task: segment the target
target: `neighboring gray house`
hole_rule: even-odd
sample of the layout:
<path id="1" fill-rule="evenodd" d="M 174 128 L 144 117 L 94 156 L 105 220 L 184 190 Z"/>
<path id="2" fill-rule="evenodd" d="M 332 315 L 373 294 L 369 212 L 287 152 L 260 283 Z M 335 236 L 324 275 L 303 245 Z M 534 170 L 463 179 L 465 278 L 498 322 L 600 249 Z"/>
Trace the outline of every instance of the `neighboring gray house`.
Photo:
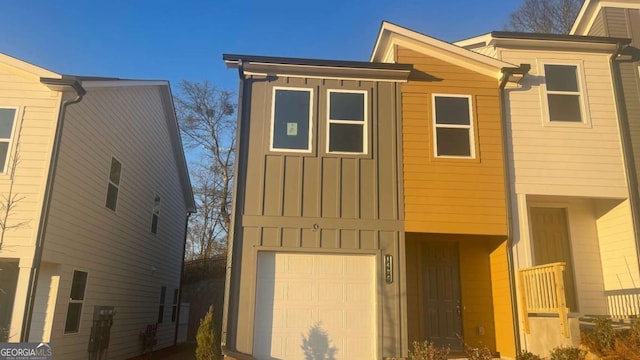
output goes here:
<path id="1" fill-rule="evenodd" d="M 223 350 L 230 358 L 285 359 L 303 358 L 305 351 L 319 350 L 325 343 L 324 354 L 339 359 L 372 359 L 399 355 L 402 351 L 402 320 L 399 267 L 404 255 L 402 175 L 400 83 L 407 80 L 412 67 L 408 65 L 231 55 L 223 55 L 227 65 L 238 69 L 241 80 L 239 108 L 239 135 L 236 184 L 234 188 L 234 215 L 222 334 Z"/>
<path id="2" fill-rule="evenodd" d="M 618 114 L 621 126 L 621 135 L 626 164 L 631 203 L 631 208 L 633 212 L 636 237 L 636 241 L 640 244 L 638 237 L 640 230 L 640 1 L 634 0 L 585 0 L 576 20 L 570 32 L 573 35 L 586 35 L 631 38 L 631 45 L 613 57 L 611 64 L 614 76 L 613 82 L 618 100 Z M 640 298 L 640 288 L 634 285 L 634 289 L 627 289 L 623 295 L 632 295 L 636 299 Z M 640 305 L 636 305 L 632 308 L 636 315 L 640 315 Z"/>
<path id="3" fill-rule="evenodd" d="M 143 353 L 140 332 L 156 327 L 156 349 L 175 344 L 180 282 L 187 216 L 194 211 L 194 202 L 168 82 L 72 76 L 59 74 L 0 53 L 0 201 L 6 206 L 8 196 L 17 195 L 19 200 L 5 219 L 8 226 L 3 232 L 0 253 L 0 332 L 0 342 L 51 342 L 55 359 L 84 359 L 88 357 L 126 359 Z"/>

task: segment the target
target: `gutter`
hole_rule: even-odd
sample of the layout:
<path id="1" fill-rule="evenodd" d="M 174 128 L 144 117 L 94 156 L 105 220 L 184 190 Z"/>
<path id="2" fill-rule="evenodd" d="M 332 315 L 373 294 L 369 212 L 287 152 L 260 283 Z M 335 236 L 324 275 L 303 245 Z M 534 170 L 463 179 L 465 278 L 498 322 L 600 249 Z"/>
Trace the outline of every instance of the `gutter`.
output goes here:
<path id="1" fill-rule="evenodd" d="M 234 167 L 234 183 L 232 199 L 232 208 L 233 210 L 230 229 L 227 240 L 227 262 L 225 274 L 225 293 L 223 307 L 223 312 L 221 342 L 221 349 L 225 357 L 230 357 L 237 360 L 254 360 L 253 356 L 235 351 L 235 346 L 237 339 L 237 316 L 230 321 L 229 310 L 234 307 L 238 303 L 230 304 L 230 298 L 231 293 L 237 293 L 239 277 L 239 268 L 232 266 L 235 259 L 235 252 L 240 260 L 241 248 L 234 248 L 235 231 L 240 215 L 236 204 L 241 201 L 244 195 L 239 193 L 238 188 L 238 184 L 243 184 L 245 175 L 241 180 L 238 176 L 241 165 L 242 158 L 241 154 L 242 150 L 243 117 L 245 84 L 246 77 L 244 71 L 244 64 L 242 59 L 238 59 L 237 63 L 239 79 L 237 126 L 236 137 L 237 135 L 236 150 L 236 161 Z M 233 344 L 230 349 L 227 345 L 229 338 L 229 333 L 231 333 L 230 337 Z"/>
<path id="2" fill-rule="evenodd" d="M 182 295 L 183 287 L 182 281 L 184 270 L 186 247 L 187 240 L 189 219 L 192 212 L 188 211 L 186 215 L 184 230 L 184 239 L 182 257 L 180 271 L 180 285 L 178 294 L 177 305 L 176 323 L 175 327 L 174 340 L 174 347 L 178 342 L 178 336 L 180 321 L 180 316 L 182 300 Z"/>
<path id="3" fill-rule="evenodd" d="M 86 93 L 86 91 L 78 80 L 74 78 L 64 78 L 60 79 L 50 78 L 40 78 L 40 82 L 54 91 L 62 91 L 71 89 L 76 92 L 76 98 L 69 100 L 64 100 L 60 106 L 58 118 L 58 123 L 54 137 L 53 145 L 45 189 L 42 209 L 36 237 L 36 242 L 34 258 L 30 270 L 27 292 L 27 297 L 20 338 L 20 342 L 28 342 L 34 308 L 36 291 L 42 258 L 47 225 L 51 204 L 52 194 L 59 155 L 60 145 L 66 112 L 68 106 L 80 102 Z"/>
<path id="4" fill-rule="evenodd" d="M 500 94 L 502 134 L 503 162 L 504 179 L 506 192 L 505 197 L 507 220 L 507 264 L 509 275 L 509 284 L 511 295 L 511 309 L 513 321 L 516 356 L 518 356 L 521 352 L 518 305 L 517 300 L 517 291 L 515 277 L 515 267 L 512 248 L 513 244 L 513 223 L 511 189 L 511 183 L 509 162 L 508 135 L 507 131 L 506 102 L 505 86 L 510 79 L 517 79 L 518 81 L 528 73 L 531 67 L 530 64 L 520 64 L 519 68 L 502 68 L 503 76 L 499 85 Z"/>
<path id="5" fill-rule="evenodd" d="M 627 61 L 632 61 L 635 59 L 626 57 L 621 53 L 629 45 L 629 41 L 620 41 L 617 45 L 616 51 L 612 54 L 610 62 L 612 76 L 612 80 L 617 113 L 619 121 L 618 122 L 624 163 L 626 169 L 625 173 L 629 191 L 629 198 L 636 245 L 636 254 L 640 266 L 640 239 L 638 238 L 640 229 L 640 190 L 638 186 L 638 181 L 632 145 L 626 101 L 625 102 L 620 66 L 620 62 Z"/>

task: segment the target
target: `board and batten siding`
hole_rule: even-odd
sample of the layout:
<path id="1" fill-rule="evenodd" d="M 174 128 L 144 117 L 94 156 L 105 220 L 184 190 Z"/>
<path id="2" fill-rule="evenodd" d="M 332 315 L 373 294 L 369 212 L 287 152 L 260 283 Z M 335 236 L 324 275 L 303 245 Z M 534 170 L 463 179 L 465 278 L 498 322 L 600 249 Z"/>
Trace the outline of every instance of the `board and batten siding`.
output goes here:
<path id="1" fill-rule="evenodd" d="M 548 195 L 623 198 L 628 197 L 624 166 L 608 54 L 549 51 L 536 51 L 501 49 L 502 60 L 513 63 L 531 63 L 531 71 L 522 80 L 518 88 L 507 88 L 508 114 L 508 147 L 512 156 L 510 165 L 513 169 L 511 177 L 516 193 Z M 581 81 L 582 95 L 589 121 L 589 126 L 577 126 L 557 124 L 545 124 L 546 115 L 543 104 L 544 93 L 540 86 L 543 82 L 542 69 L 544 63 L 565 63 L 578 64 L 582 77 Z"/>
<path id="2" fill-rule="evenodd" d="M 505 203 L 505 191 L 503 161 L 502 128 L 500 114 L 500 100 L 497 80 L 436 58 L 400 47 L 397 52 L 397 62 L 413 64 L 415 70 L 407 83 L 402 85 L 403 145 L 404 192 L 405 196 L 405 227 L 407 231 L 420 232 L 496 235 L 505 235 L 507 231 Z M 476 159 L 453 159 L 435 158 L 433 140 L 432 94 L 458 94 L 471 96 L 476 155 Z"/>
<path id="3" fill-rule="evenodd" d="M 382 263 L 381 254 L 394 255 L 394 273 L 399 274 L 399 256 L 404 239 L 400 163 L 401 130 L 398 107 L 399 89 L 397 83 L 389 82 L 280 77 L 267 80 L 248 78 L 245 82 L 244 104 L 241 125 L 244 141 L 240 143 L 237 211 L 234 244 L 235 248 L 241 247 L 242 270 L 239 278 L 237 302 L 231 305 L 229 318 L 233 329 L 228 337 L 238 351 L 251 354 L 253 349 L 253 338 L 257 261 L 259 251 L 282 251 L 287 252 L 377 255 L 376 264 Z M 328 89 L 345 90 L 362 90 L 367 92 L 368 136 L 368 150 L 366 155 L 326 154 L 327 94 Z M 270 151 L 272 100 L 273 87 L 313 88 L 312 117 L 312 151 L 306 153 Z M 399 278 L 392 284 L 384 284 L 382 270 L 379 264 L 376 271 L 377 281 L 378 307 L 384 302 L 385 311 L 379 311 L 378 328 L 379 346 L 383 356 L 395 356 L 402 351 Z"/>
<path id="4" fill-rule="evenodd" d="M 56 356 L 67 359 L 85 358 L 91 329 L 94 306 L 114 306 L 116 312 L 110 338 L 109 355 L 114 358 L 128 358 L 141 353 L 139 334 L 147 325 L 157 323 L 161 286 L 166 286 L 164 321 L 158 327 L 158 349 L 172 345 L 175 325 L 171 320 L 173 291 L 179 289 L 186 213 L 186 204 L 178 175 L 181 170 L 176 163 L 165 111 L 169 98 L 160 86 L 137 86 L 133 87 L 91 87 L 81 102 L 68 108 L 63 132 L 47 230 L 43 261 L 58 264 L 59 287 L 51 340 L 56 346 Z M 79 332 L 64 335 L 65 319 L 74 270 L 87 271 L 88 279 Z M 119 160 L 122 166 L 116 212 L 104 206 L 112 156 Z M 156 193 L 161 199 L 157 234 L 151 234 L 152 210 Z"/>

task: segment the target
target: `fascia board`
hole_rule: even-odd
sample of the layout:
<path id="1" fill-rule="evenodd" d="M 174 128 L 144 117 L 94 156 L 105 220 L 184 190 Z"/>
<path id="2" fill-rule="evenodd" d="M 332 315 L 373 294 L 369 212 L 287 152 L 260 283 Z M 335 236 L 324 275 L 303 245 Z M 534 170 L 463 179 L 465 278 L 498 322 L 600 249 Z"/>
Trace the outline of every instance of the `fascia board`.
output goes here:
<path id="1" fill-rule="evenodd" d="M 602 8 L 606 7 L 640 9 L 640 2 L 637 0 L 621 0 L 611 1 L 589 0 L 585 0 L 577 17 L 569 33 L 571 35 L 586 35 L 596 18 Z"/>
<path id="2" fill-rule="evenodd" d="M 4 64 L 8 66 L 12 67 L 27 73 L 38 78 L 54 78 L 58 79 L 62 78 L 62 74 L 59 74 L 38 66 L 2 53 L 0 53 L 0 64 Z"/>
<path id="3" fill-rule="evenodd" d="M 450 43 L 430 37 L 402 27 L 389 23 L 385 22 L 382 27 L 370 61 L 381 61 L 389 49 L 398 45 L 426 54 L 437 57 L 443 60 L 462 67 L 499 79 L 502 73 L 502 68 L 517 68 L 517 66 L 488 56 L 471 51 Z"/>

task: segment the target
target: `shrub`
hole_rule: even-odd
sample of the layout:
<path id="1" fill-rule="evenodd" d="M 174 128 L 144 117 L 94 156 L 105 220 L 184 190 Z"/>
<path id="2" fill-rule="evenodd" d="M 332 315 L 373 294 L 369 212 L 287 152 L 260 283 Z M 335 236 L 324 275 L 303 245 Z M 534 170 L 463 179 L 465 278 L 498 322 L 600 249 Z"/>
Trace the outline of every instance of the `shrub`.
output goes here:
<path id="1" fill-rule="evenodd" d="M 446 360 L 450 351 L 448 347 L 444 348 L 438 347 L 433 343 L 429 341 L 414 341 L 409 352 L 409 360 Z"/>
<path id="2" fill-rule="evenodd" d="M 541 357 L 526 350 L 522 350 L 521 353 L 516 356 L 516 360 L 542 360 Z"/>
<path id="3" fill-rule="evenodd" d="M 210 306 L 204 318 L 200 320 L 200 324 L 197 331 L 196 340 L 197 344 L 195 354 L 196 360 L 220 360 L 220 355 L 219 342 L 214 328 L 213 315 L 213 306 Z"/>
<path id="4" fill-rule="evenodd" d="M 568 347 L 560 346 L 562 347 L 557 347 L 552 350 L 550 354 L 550 360 L 582 360 L 586 359 L 586 352 L 578 348 L 574 347 Z"/>
<path id="5" fill-rule="evenodd" d="M 464 346 L 464 351 L 469 360 L 493 360 L 493 355 L 490 349 L 486 346 L 476 347 L 472 347 L 465 343 Z"/>

